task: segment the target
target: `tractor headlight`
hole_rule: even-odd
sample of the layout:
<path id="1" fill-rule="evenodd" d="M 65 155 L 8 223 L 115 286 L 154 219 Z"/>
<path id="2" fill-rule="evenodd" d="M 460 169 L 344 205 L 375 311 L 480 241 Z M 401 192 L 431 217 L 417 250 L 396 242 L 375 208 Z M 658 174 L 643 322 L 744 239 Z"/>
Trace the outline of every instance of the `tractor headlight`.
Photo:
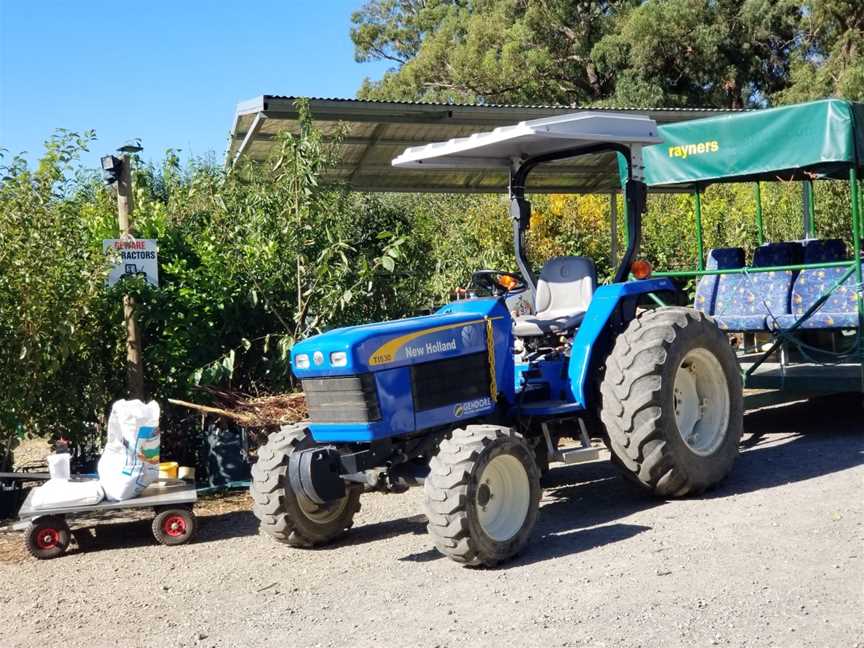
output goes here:
<path id="1" fill-rule="evenodd" d="M 309 356 L 306 354 L 298 354 L 294 359 L 294 364 L 297 369 L 307 369 L 310 367 Z"/>
<path id="2" fill-rule="evenodd" d="M 342 367 L 347 366 L 347 353 L 344 351 L 340 351 L 336 352 L 332 352 L 330 355 L 330 362 L 331 366 L 336 367 Z"/>

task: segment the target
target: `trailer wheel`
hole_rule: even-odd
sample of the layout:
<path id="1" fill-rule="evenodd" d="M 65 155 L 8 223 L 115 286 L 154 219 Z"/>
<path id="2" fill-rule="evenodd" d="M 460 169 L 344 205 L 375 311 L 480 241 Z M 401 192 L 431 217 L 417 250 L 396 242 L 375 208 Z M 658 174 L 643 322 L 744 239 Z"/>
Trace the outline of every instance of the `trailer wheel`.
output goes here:
<path id="1" fill-rule="evenodd" d="M 315 445 L 314 439 L 302 425 L 283 426 L 280 431 L 270 435 L 266 444 L 259 448 L 257 461 L 252 468 L 252 482 L 250 490 L 254 502 L 253 512 L 260 522 L 260 529 L 278 541 L 287 543 L 295 547 L 309 548 L 327 543 L 344 534 L 353 524 L 353 517 L 360 509 L 360 495 L 363 488 L 357 485 L 346 485 L 346 496 L 334 502 L 320 505 L 293 490 L 287 473 L 289 456 L 294 452 Z"/>
<path id="2" fill-rule="evenodd" d="M 653 310 L 635 318 L 618 338 L 609 357 L 602 385 L 602 416 L 617 463 L 642 486 L 663 497 L 698 494 L 722 480 L 731 469 L 737 455 L 743 426 L 743 386 L 736 358 L 724 333 L 708 318 L 693 309 L 672 307 Z"/>
<path id="3" fill-rule="evenodd" d="M 48 559 L 57 557 L 65 553 L 70 541 L 70 531 L 67 523 L 62 516 L 46 516 L 33 521 L 28 528 L 25 537 L 25 544 L 28 551 L 32 556 L 38 559 Z"/>
<path id="4" fill-rule="evenodd" d="M 197 521 L 193 512 L 188 508 L 165 508 L 159 510 L 153 520 L 151 528 L 154 537 L 159 544 L 170 546 L 180 545 L 189 541 L 197 528 Z"/>
<path id="5" fill-rule="evenodd" d="M 537 517 L 541 492 L 535 452 L 520 434 L 508 428 L 490 425 L 470 425 L 465 428 L 454 430 L 450 436 L 441 442 L 438 453 L 430 460 L 430 473 L 424 484 L 424 506 L 428 521 L 428 530 L 440 552 L 457 562 L 473 565 L 493 566 L 514 557 L 528 541 Z"/>

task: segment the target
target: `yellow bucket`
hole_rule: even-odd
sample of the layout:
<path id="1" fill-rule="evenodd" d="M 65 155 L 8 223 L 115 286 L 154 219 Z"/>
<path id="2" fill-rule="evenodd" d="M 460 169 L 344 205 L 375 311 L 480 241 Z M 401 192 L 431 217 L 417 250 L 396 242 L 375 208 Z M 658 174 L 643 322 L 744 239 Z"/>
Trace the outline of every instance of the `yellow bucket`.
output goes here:
<path id="1" fill-rule="evenodd" d="M 161 462 L 159 465 L 159 479 L 177 479 L 179 464 L 173 461 Z"/>

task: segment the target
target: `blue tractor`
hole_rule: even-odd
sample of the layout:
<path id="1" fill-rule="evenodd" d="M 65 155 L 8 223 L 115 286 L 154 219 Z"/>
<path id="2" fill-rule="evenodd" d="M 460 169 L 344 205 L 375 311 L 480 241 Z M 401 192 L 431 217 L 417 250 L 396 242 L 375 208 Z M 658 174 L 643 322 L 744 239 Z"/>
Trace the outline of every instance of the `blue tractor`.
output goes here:
<path id="1" fill-rule="evenodd" d="M 463 564 L 491 566 L 511 558 L 527 543 L 538 514 L 542 475 L 552 462 L 573 463 L 598 457 L 590 438 L 603 438 L 615 462 L 636 482 L 661 497 L 695 495 L 721 480 L 732 468 L 742 430 L 742 385 L 736 358 L 725 334 L 706 316 L 691 308 L 657 305 L 683 303 L 674 284 L 667 278 L 630 278 L 638 250 L 641 218 L 647 195 L 643 180 L 642 147 L 660 142 L 655 121 L 643 116 L 587 112 L 525 122 L 446 142 L 406 149 L 392 164 L 434 171 L 458 168 L 499 169 L 508 174 L 517 272 L 482 270 L 472 276 L 475 292 L 426 316 L 331 330 L 296 344 L 292 352 L 293 373 L 302 381 L 310 419 L 272 434 L 259 451 L 251 491 L 263 532 L 299 548 L 317 546 L 339 537 L 350 528 L 364 490 L 400 491 L 422 483 L 429 532 L 440 552 Z M 532 210 L 525 196 L 527 176 L 537 167 L 580 156 L 616 153 L 625 198 L 628 244 L 612 282 L 598 287 L 594 261 L 573 255 L 547 260 L 536 276 L 524 252 Z M 507 306 L 519 294 L 533 302 L 532 313 L 518 315 Z"/>

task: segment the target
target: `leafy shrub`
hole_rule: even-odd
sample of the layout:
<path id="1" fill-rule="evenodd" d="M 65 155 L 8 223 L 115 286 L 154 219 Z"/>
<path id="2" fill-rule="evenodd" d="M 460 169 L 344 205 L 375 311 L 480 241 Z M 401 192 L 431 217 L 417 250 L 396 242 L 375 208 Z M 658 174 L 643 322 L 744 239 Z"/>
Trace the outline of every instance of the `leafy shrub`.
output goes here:
<path id="1" fill-rule="evenodd" d="M 87 434 L 99 419 L 117 385 L 111 370 L 117 337 L 104 330 L 102 316 L 107 307 L 107 294 L 103 287 L 107 270 L 100 243 L 96 246 L 86 223 L 81 217 L 87 198 L 76 191 L 77 181 L 71 177 L 74 160 L 93 138 L 92 132 L 80 136 L 63 131 L 47 142 L 45 155 L 33 171 L 18 156 L 0 169 L 4 177 L 0 183 L 0 377 L 0 442 L 8 448 L 26 431 L 35 434 L 63 434 L 77 438 Z"/>

